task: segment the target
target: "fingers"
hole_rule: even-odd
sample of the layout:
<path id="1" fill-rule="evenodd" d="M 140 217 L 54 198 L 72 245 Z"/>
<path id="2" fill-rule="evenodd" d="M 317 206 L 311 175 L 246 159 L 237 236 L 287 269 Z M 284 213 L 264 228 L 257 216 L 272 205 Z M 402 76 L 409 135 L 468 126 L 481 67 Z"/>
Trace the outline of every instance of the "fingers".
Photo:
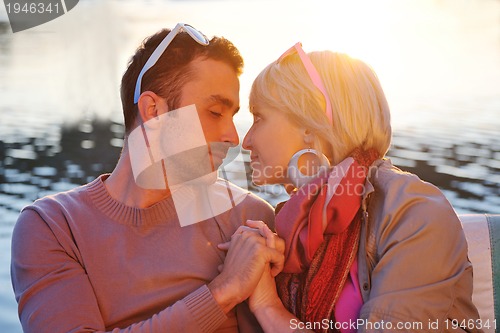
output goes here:
<path id="1" fill-rule="evenodd" d="M 276 234 L 272 232 L 268 226 L 262 221 L 251 220 L 247 220 L 245 224 L 253 228 L 258 229 L 261 236 L 265 238 L 266 238 L 266 245 L 271 248 L 275 248 L 276 244 L 276 238 L 277 238 Z"/>
<path id="2" fill-rule="evenodd" d="M 262 221 L 247 220 L 246 224 L 251 227 L 258 228 L 260 233 L 266 240 L 266 245 L 271 248 L 278 250 L 281 254 L 285 254 L 285 241 L 281 238 L 275 233 L 271 231 L 269 227 Z M 283 267 L 283 262 L 280 261 L 278 265 L 273 265 L 272 270 L 275 275 L 272 276 L 277 275 L 276 271 L 279 273 Z"/>
<path id="3" fill-rule="evenodd" d="M 255 244 L 260 243 L 259 249 L 260 255 L 265 261 L 271 265 L 271 273 L 273 277 L 279 274 L 282 270 L 284 266 L 284 256 L 283 252 L 275 248 L 275 246 L 277 243 L 276 239 L 281 239 L 275 234 L 267 227 L 261 229 L 264 230 L 265 236 L 263 237 L 258 233 L 253 230 L 246 230 L 244 229 L 242 233 L 233 235 L 233 237 L 239 237 L 233 241 L 237 242 L 244 241 L 248 242 L 252 242 Z M 279 246 L 284 243 L 279 242 L 280 244 Z"/>
<path id="4" fill-rule="evenodd" d="M 267 225 L 263 225 L 265 226 L 261 229 L 265 235 L 262 236 L 266 238 L 266 245 L 271 248 L 276 248 L 276 241 L 277 235 L 271 231 Z"/>
<path id="5" fill-rule="evenodd" d="M 277 236 L 277 234 L 271 231 L 269 227 L 262 221 L 247 220 L 246 224 L 251 227 L 258 228 L 260 233 L 266 240 L 266 244 L 270 251 L 268 251 L 269 255 L 268 261 L 271 265 L 271 273 L 273 277 L 277 276 L 282 270 L 284 266 L 284 260 L 285 244 L 284 240 Z"/>
<path id="6" fill-rule="evenodd" d="M 285 252 L 285 243 L 284 239 L 281 238 L 276 235 L 275 238 L 275 248 L 280 252 L 284 254 Z"/>
<path id="7" fill-rule="evenodd" d="M 246 232 L 251 232 L 256 233 L 263 237 L 267 239 L 270 238 L 268 242 L 267 246 L 274 247 L 276 242 L 274 241 L 275 236 L 273 233 L 265 223 L 261 221 L 257 221 L 247 220 L 249 226 L 240 226 L 234 233 L 231 238 L 235 236 L 241 235 Z M 229 249 L 231 241 L 226 242 L 218 244 L 218 248 L 225 251 Z"/>
<path id="8" fill-rule="evenodd" d="M 271 231 L 267 224 L 261 221 L 247 220 L 244 226 L 240 226 L 231 237 L 231 241 L 219 244 L 218 247 L 221 250 L 228 251 L 232 246 L 234 247 L 249 241 L 256 244 L 266 245 L 260 249 L 266 262 L 271 264 L 271 273 L 273 277 L 279 274 L 282 270 L 284 266 L 284 258 L 285 244 L 284 240 L 277 236 L 277 234 Z"/>
<path id="9" fill-rule="evenodd" d="M 220 250 L 227 251 L 229 250 L 231 243 L 231 241 L 229 241 L 227 242 L 218 244 L 217 246 Z"/>
<path id="10" fill-rule="evenodd" d="M 265 225 L 266 225 L 263 221 L 257 220 L 247 220 L 244 224 L 253 228 L 257 228 L 257 229 Z"/>
<path id="11" fill-rule="evenodd" d="M 262 237 L 263 235 L 262 231 L 261 233 L 260 225 L 257 226 L 259 227 L 255 227 L 251 225 L 245 225 L 238 227 L 238 228 L 233 235 L 241 234 L 245 232 L 253 232 L 261 235 Z M 257 221 L 260 222 L 262 221 Z"/>
<path id="12" fill-rule="evenodd" d="M 285 258 L 283 253 L 275 249 L 270 248 L 269 247 L 267 252 L 269 256 L 268 260 L 271 264 L 271 273 L 273 277 L 275 277 L 283 270 L 284 264 L 284 260 Z"/>

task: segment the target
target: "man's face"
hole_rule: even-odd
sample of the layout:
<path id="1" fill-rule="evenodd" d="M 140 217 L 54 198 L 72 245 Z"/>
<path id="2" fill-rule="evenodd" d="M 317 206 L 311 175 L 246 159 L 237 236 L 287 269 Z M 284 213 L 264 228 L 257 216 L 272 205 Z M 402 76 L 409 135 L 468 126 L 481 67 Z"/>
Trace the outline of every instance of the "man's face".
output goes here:
<path id="1" fill-rule="evenodd" d="M 208 183 L 216 180 L 216 171 L 221 166 L 229 148 L 238 145 L 239 138 L 232 118 L 239 109 L 239 81 L 236 72 L 228 65 L 220 61 L 197 59 L 192 62 L 189 69 L 194 73 L 189 82 L 185 84 L 181 91 L 179 107 L 175 110 L 169 110 L 165 99 L 157 96 L 154 100 L 154 93 L 147 92 L 143 100 L 146 111 L 154 107 L 155 116 L 146 121 L 131 132 L 128 139 L 132 166 L 136 182 L 143 188 L 160 189 L 189 182 Z M 165 182 L 159 182 L 158 179 L 165 178 Z"/>
<path id="2" fill-rule="evenodd" d="M 184 85 L 181 95 L 180 106 L 184 106 L 195 104 L 206 141 L 209 144 L 212 163 L 215 169 L 221 165 L 229 147 L 238 145 L 239 141 L 238 135 L 233 121 L 233 117 L 239 109 L 239 82 L 237 74 L 230 66 L 220 61 L 209 59 L 196 59 L 191 64 L 191 70 L 195 73 L 194 78 Z"/>

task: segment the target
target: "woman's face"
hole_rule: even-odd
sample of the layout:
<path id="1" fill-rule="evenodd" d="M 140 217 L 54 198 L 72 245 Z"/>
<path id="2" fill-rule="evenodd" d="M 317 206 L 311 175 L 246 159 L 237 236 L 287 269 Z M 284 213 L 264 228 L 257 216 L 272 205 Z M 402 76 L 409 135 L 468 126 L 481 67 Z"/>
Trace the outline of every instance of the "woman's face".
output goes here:
<path id="1" fill-rule="evenodd" d="M 252 180 L 256 185 L 271 184 L 288 184 L 290 182 L 287 176 L 287 166 L 292 155 L 298 151 L 307 147 L 304 138 L 304 131 L 289 120 L 285 113 L 277 109 L 262 105 L 256 104 L 251 106 L 251 110 L 254 120 L 252 126 L 246 135 L 243 142 L 243 148 L 251 151 Z"/>

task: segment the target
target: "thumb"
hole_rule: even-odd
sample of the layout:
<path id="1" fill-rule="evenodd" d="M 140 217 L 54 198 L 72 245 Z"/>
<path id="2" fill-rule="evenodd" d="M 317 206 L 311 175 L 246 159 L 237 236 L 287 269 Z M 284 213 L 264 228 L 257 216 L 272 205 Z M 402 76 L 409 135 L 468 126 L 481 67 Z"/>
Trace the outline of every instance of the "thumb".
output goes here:
<path id="1" fill-rule="evenodd" d="M 284 260 L 285 258 L 283 254 L 279 251 L 275 249 L 269 248 L 268 247 L 268 252 L 267 250 L 268 256 L 267 260 L 271 265 L 271 273 L 274 278 L 276 276 L 283 270 L 284 266 Z"/>

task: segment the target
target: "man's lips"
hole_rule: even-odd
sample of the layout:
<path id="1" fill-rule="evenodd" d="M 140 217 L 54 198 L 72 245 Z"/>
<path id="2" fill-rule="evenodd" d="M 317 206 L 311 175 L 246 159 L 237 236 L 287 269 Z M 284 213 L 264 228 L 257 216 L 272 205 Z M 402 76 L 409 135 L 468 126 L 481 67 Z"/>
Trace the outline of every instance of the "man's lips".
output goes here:
<path id="1" fill-rule="evenodd" d="M 215 169 L 219 168 L 222 164 L 227 155 L 227 150 L 222 147 L 216 147 L 218 148 L 214 148 L 210 149 L 210 158 L 212 166 Z"/>
<path id="2" fill-rule="evenodd" d="M 209 150 L 210 154 L 213 158 L 217 158 L 221 160 L 223 160 L 226 156 L 228 151 L 228 147 L 220 146 L 212 145 L 214 146 L 210 146 Z"/>
<path id="3" fill-rule="evenodd" d="M 212 150 L 211 155 L 214 159 L 218 159 L 222 161 L 226 156 L 226 153 L 219 151 L 213 151 Z"/>
<path id="4" fill-rule="evenodd" d="M 224 159 L 227 155 L 229 150 L 232 146 L 231 144 L 223 142 L 212 142 L 210 143 L 209 144 L 209 150 L 210 154 L 214 157 L 218 157 L 222 159 Z"/>

